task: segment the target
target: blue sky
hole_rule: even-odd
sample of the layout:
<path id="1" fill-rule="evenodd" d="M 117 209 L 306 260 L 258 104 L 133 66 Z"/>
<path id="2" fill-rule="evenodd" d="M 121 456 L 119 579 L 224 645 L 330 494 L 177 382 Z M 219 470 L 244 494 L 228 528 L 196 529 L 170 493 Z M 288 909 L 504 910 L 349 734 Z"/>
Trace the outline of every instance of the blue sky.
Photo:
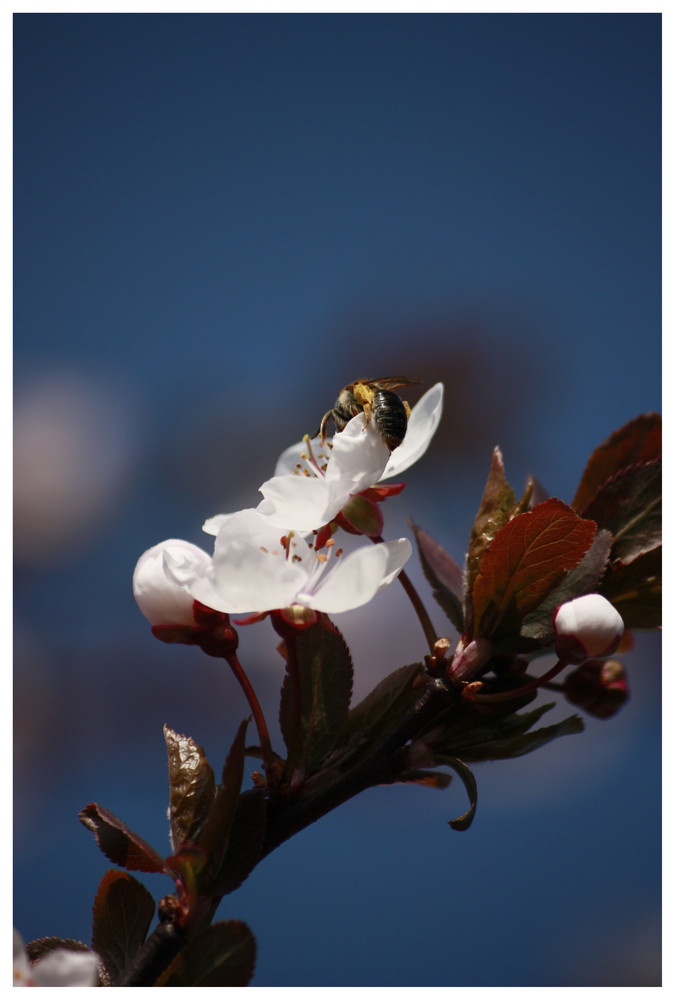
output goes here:
<path id="1" fill-rule="evenodd" d="M 315 427 L 343 383 L 400 372 L 446 384 L 446 413 L 437 440 L 386 512 L 389 537 L 404 533 L 410 515 L 461 559 L 495 443 L 500 443 L 514 489 L 533 471 L 551 493 L 570 500 L 589 452 L 623 422 L 661 406 L 661 28 L 659 15 L 24 15 L 14 17 L 14 366 L 16 407 L 30 427 L 52 427 L 56 455 L 58 420 L 75 435 L 77 455 L 62 502 L 44 479 L 17 525 L 15 605 L 19 745 L 16 776 L 15 922 L 26 938 L 47 934 L 88 938 L 91 900 L 107 864 L 75 820 L 78 809 L 95 798 L 160 847 L 166 834 L 162 723 L 193 735 L 219 767 L 243 711 L 234 682 L 188 650 L 159 647 L 133 603 L 129 582 L 138 554 L 166 536 L 204 542 L 200 524 L 210 514 L 253 504 L 281 449 Z M 220 913 L 249 921 L 259 942 L 258 985 L 611 985 L 616 953 L 625 957 L 624 985 L 653 983 L 660 912 L 660 686 L 658 642 L 646 636 L 626 661 L 634 697 L 619 717 L 522 760 L 478 767 L 480 814 L 471 832 L 453 834 L 446 822 L 464 809 L 461 790 L 377 789 L 322 821 L 268 859 Z M 377 660 L 379 632 L 394 629 L 392 656 L 418 657 L 420 636 L 394 628 L 408 612 L 389 592 L 379 604 L 340 623 L 354 650 L 359 694 L 399 663 Z M 247 633 L 251 671 L 272 708 L 281 679 L 270 633 Z"/>

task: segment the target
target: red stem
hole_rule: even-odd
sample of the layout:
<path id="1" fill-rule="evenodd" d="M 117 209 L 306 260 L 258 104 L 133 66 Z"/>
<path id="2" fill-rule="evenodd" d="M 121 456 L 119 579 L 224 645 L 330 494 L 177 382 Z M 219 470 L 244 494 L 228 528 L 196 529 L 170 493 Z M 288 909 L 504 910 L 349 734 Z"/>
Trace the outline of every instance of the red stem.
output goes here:
<path id="1" fill-rule="evenodd" d="M 437 636 L 434 627 L 428 614 L 414 586 L 407 575 L 404 570 L 400 571 L 398 578 L 411 602 L 423 629 L 431 653 L 433 654 Z M 371 537 L 371 540 L 377 544 L 381 543 L 385 540 L 381 536 Z"/>
<path id="2" fill-rule="evenodd" d="M 268 728 L 260 705 L 254 690 L 235 653 L 231 652 L 226 658 L 235 676 L 243 690 L 252 712 L 258 732 L 266 771 L 268 774 L 274 761 L 274 753 L 272 749 Z"/>
<path id="3" fill-rule="evenodd" d="M 476 694 L 472 700 L 482 704 L 500 702 L 513 699 L 536 690 L 541 686 L 549 681 L 564 669 L 569 664 L 563 660 L 559 660 L 553 668 L 539 678 L 531 681 L 517 688 L 496 693 Z"/>

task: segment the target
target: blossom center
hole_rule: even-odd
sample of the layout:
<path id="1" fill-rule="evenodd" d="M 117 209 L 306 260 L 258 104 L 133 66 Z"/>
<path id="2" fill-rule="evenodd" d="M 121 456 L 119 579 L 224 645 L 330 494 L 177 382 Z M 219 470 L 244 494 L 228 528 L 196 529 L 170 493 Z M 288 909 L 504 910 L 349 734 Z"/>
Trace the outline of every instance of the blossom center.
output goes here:
<path id="1" fill-rule="evenodd" d="M 292 474 L 305 476 L 307 478 L 325 478 L 330 455 L 325 453 L 323 449 L 332 449 L 332 442 L 326 441 L 322 443 L 321 448 L 315 456 L 309 435 L 304 435 L 303 440 L 308 451 L 301 453 L 301 461 L 297 463 L 295 467 L 292 471 Z"/>

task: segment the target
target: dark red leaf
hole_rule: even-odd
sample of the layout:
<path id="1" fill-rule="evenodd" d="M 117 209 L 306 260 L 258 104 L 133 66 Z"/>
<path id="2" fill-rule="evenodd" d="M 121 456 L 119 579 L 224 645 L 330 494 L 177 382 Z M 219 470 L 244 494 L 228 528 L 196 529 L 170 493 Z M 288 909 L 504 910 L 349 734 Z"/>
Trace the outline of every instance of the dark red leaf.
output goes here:
<path id="1" fill-rule="evenodd" d="M 134 957 L 144 942 L 155 912 L 155 901 L 143 885 L 126 872 L 110 869 L 102 879 L 94 902 L 92 944 L 94 951 L 100 956 L 113 983 L 115 982 Z"/>
<path id="2" fill-rule="evenodd" d="M 560 582 L 566 573 L 580 562 L 590 547 L 597 527 L 594 522 L 580 518 L 574 511 L 560 500 L 548 499 L 531 510 L 516 516 L 502 527 L 482 557 L 473 590 L 473 602 L 475 621 L 474 635 L 487 637 L 517 633 L 524 617 L 533 611 Z"/>
<path id="3" fill-rule="evenodd" d="M 240 987 L 247 986 L 253 976 L 256 954 L 255 938 L 247 925 L 242 922 L 232 920 L 211 925 L 186 945 L 155 985 L 177 987 L 200 986 L 211 986 Z"/>
<path id="4" fill-rule="evenodd" d="M 604 530 L 598 530 L 588 551 L 576 567 L 565 574 L 560 584 L 538 605 L 536 609 L 523 620 L 520 635 L 535 640 L 542 646 L 553 645 L 555 636 L 554 623 L 554 613 L 560 604 L 587 593 L 596 591 L 606 569 L 612 541 L 611 533 Z"/>
<path id="5" fill-rule="evenodd" d="M 461 632 L 463 628 L 463 571 L 449 553 L 425 531 L 410 522 L 417 544 L 419 556 L 425 576 L 433 589 L 433 596 L 445 612 L 453 625 Z"/>
<path id="6" fill-rule="evenodd" d="M 125 869 L 150 872 L 163 872 L 165 863 L 163 858 L 151 847 L 136 834 L 129 830 L 124 823 L 103 807 L 92 802 L 79 813 L 79 818 L 83 825 L 92 831 L 99 847 L 109 860 Z"/>
<path id="7" fill-rule="evenodd" d="M 572 504 L 575 510 L 582 511 L 601 486 L 619 471 L 633 464 L 647 462 L 661 457 L 662 445 L 661 416 L 654 412 L 637 417 L 615 432 L 592 453 L 588 461 Z"/>
<path id="8" fill-rule="evenodd" d="M 489 473 L 479 508 L 472 529 L 466 563 L 467 573 L 467 586 L 470 593 L 483 554 L 499 529 L 506 523 L 515 503 L 515 494 L 506 479 L 501 451 L 496 446 L 493 451 Z"/>
<path id="9" fill-rule="evenodd" d="M 280 724 L 285 743 L 290 753 L 294 738 L 295 687 L 292 671 L 297 669 L 300 690 L 301 716 L 301 750 L 297 762 L 311 772 L 340 734 L 347 720 L 352 693 L 353 669 L 349 650 L 342 636 L 325 615 L 320 615 L 315 623 L 287 638 L 287 648 L 293 643 L 295 663 L 289 660 L 282 690 L 280 708 Z"/>
<path id="10" fill-rule="evenodd" d="M 240 795 L 225 854 L 219 871 L 211 888 L 213 895 L 226 895 L 240 886 L 260 860 L 266 827 L 267 805 L 265 790 L 261 788 L 255 788 L 246 791 Z"/>
<path id="11" fill-rule="evenodd" d="M 631 466 L 622 470 L 603 484 L 583 510 L 583 516 L 595 520 L 598 525 L 611 531 L 614 538 L 610 558 L 626 563 L 661 545 L 662 531 L 662 500 L 661 459 L 650 462 Z"/>
<path id="12" fill-rule="evenodd" d="M 625 564 L 618 563 L 610 567 L 598 590 L 614 605 L 621 615 L 627 629 L 651 629 L 660 628 L 662 621 L 662 550 L 660 546 Z"/>
<path id="13" fill-rule="evenodd" d="M 222 784 L 219 788 L 209 816 L 200 839 L 200 847 L 204 850 L 206 857 L 206 867 L 203 874 L 200 888 L 202 892 L 210 892 L 213 879 L 220 867 L 227 846 L 230 833 L 237 808 L 242 783 L 245 757 L 245 738 L 248 720 L 244 720 L 239 727 L 226 761 L 222 776 Z"/>

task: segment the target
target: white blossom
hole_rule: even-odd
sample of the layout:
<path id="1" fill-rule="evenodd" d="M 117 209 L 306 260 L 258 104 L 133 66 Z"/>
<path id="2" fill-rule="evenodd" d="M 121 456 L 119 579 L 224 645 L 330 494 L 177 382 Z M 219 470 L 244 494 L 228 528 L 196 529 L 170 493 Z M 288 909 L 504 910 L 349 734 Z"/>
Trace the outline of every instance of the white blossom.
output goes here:
<path id="1" fill-rule="evenodd" d="M 396 578 L 412 552 L 411 542 L 406 538 L 362 547 L 344 556 L 332 541 L 319 552 L 298 532 L 290 531 L 282 534 L 261 511 L 249 509 L 238 512 L 225 519 L 217 535 L 212 559 L 207 563 L 200 559 L 175 559 L 170 552 L 165 554 L 164 567 L 171 581 L 201 603 L 214 610 L 231 614 L 258 613 L 299 605 L 318 611 L 338 613 L 364 605 Z"/>
<path id="2" fill-rule="evenodd" d="M 325 442 L 316 437 L 310 442 L 303 440 L 285 450 L 278 460 L 274 476 L 260 487 L 263 499 L 256 509 L 276 527 L 306 534 L 329 523 L 347 503 L 350 497 L 405 471 L 425 453 L 440 421 L 443 398 L 443 384 L 437 383 L 419 401 L 412 410 L 404 441 L 390 453 L 372 420 L 366 422 L 366 414 L 360 413 L 350 420 L 344 429 Z M 225 514 L 210 518 L 203 524 L 203 530 L 210 534 L 216 534 L 231 515 Z"/>

